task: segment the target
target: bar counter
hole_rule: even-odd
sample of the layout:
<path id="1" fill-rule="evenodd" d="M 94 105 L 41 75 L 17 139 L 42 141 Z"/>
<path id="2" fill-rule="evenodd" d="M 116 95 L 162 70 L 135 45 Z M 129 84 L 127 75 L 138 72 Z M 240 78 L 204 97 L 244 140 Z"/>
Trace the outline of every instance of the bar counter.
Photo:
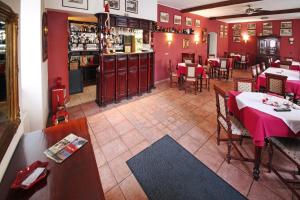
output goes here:
<path id="1" fill-rule="evenodd" d="M 144 52 L 123 53 L 101 54 L 100 57 L 100 65 L 97 71 L 97 90 L 96 101 L 99 106 L 104 106 L 110 103 L 116 103 L 123 99 L 132 97 L 136 95 L 141 95 L 146 92 L 151 92 L 151 89 L 154 88 L 154 59 L 155 53 L 150 51 Z"/>

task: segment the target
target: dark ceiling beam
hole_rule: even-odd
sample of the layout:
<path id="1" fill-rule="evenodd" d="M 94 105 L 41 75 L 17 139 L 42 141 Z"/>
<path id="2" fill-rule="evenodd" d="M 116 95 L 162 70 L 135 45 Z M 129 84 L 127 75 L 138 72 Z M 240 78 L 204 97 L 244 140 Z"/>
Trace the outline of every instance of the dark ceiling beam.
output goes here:
<path id="1" fill-rule="evenodd" d="M 229 19 L 236 18 L 248 17 L 257 16 L 274 15 L 279 14 L 297 13 L 300 13 L 300 8 L 295 8 L 293 9 L 280 10 L 268 11 L 264 11 L 252 14 L 252 15 L 242 14 L 230 15 L 224 16 L 212 17 L 208 19 L 212 20 Z"/>
<path id="2" fill-rule="evenodd" d="M 209 4 L 203 5 L 189 8 L 183 9 L 181 11 L 182 13 L 186 13 L 196 11 L 202 10 L 215 8 L 234 5 L 240 4 L 254 2 L 261 1 L 263 0 L 227 0 L 229 1 L 225 1 Z"/>

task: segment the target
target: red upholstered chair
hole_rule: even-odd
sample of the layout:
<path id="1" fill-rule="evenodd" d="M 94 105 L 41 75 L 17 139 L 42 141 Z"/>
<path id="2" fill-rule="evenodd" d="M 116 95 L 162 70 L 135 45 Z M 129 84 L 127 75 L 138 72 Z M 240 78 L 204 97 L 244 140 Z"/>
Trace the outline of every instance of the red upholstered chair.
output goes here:
<path id="1" fill-rule="evenodd" d="M 255 91 L 254 87 L 254 83 L 255 83 L 254 79 L 242 78 L 235 78 L 234 81 L 234 89 L 235 91 L 244 92 L 253 92 Z"/>
<path id="2" fill-rule="evenodd" d="M 227 141 L 228 149 L 227 156 L 226 156 L 228 164 L 232 158 L 235 159 L 245 161 L 249 161 L 254 162 L 254 159 L 251 159 L 245 158 L 234 142 L 235 141 L 242 143 L 243 138 L 248 137 L 249 137 L 249 133 L 237 119 L 229 114 L 228 105 L 228 95 L 221 89 L 215 85 L 214 87 L 216 96 L 217 118 L 217 144 L 219 145 L 221 140 L 222 141 Z M 240 157 L 239 158 L 231 156 L 231 150 L 233 146 L 237 151 Z M 221 128 L 223 128 L 227 134 L 229 136 L 226 138 L 220 138 L 220 134 Z"/>
<path id="3" fill-rule="evenodd" d="M 286 87 L 287 76 L 277 75 L 278 74 L 265 73 L 266 77 L 266 92 L 269 93 L 273 93 L 284 97 L 285 99 L 286 95 L 286 91 L 285 93 Z"/>

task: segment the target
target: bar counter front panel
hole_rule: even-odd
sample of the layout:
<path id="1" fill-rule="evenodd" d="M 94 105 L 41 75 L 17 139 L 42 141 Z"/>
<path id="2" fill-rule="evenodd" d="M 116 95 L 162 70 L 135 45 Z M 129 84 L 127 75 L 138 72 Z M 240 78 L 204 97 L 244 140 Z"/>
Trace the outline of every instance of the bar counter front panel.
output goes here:
<path id="1" fill-rule="evenodd" d="M 102 54 L 100 57 L 100 66 L 97 71 L 97 96 L 96 101 L 101 107 L 110 103 L 114 103 L 118 102 L 123 99 L 133 97 L 131 96 L 140 95 L 146 92 L 151 92 L 151 89 L 154 88 L 154 52 L 145 52 L 147 53 L 111 54 Z"/>

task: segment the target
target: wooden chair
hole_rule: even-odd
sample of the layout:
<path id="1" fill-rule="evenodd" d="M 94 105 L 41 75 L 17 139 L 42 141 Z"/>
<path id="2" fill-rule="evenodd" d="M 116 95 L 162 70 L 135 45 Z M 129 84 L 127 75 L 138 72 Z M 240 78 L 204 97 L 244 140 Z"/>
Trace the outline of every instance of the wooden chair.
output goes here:
<path id="1" fill-rule="evenodd" d="M 196 76 L 196 67 L 197 65 L 193 63 L 192 64 L 188 64 L 186 65 L 187 69 L 187 73 L 184 84 L 185 92 L 186 93 L 188 89 L 194 88 L 195 94 L 197 94 L 198 86 L 198 78 Z"/>
<path id="2" fill-rule="evenodd" d="M 173 61 L 169 60 L 169 65 L 168 70 L 170 82 L 170 87 L 171 87 L 175 84 L 177 87 L 179 83 L 179 78 L 176 72 L 173 71 L 173 67 L 172 62 Z"/>
<path id="3" fill-rule="evenodd" d="M 241 145 L 243 143 L 242 142 L 245 137 L 249 137 L 249 133 L 237 119 L 229 114 L 228 105 L 228 96 L 225 92 L 215 85 L 214 88 L 216 96 L 217 118 L 217 144 L 219 145 L 221 140 L 222 141 L 227 141 L 228 149 L 227 155 L 226 157 L 228 164 L 232 158 L 235 159 L 245 161 L 254 162 L 254 159 L 250 159 L 245 157 L 244 156 L 234 142 L 234 141 L 238 141 Z M 231 156 L 231 151 L 232 147 L 234 147 L 238 153 L 240 157 L 239 158 Z M 229 138 L 220 138 L 220 134 L 221 128 L 223 128 L 227 134 Z"/>
<path id="4" fill-rule="evenodd" d="M 218 76 L 219 80 L 221 76 L 222 77 L 228 79 L 229 75 L 228 66 L 228 60 L 224 58 L 221 58 L 220 61 L 220 67 L 218 68 L 216 68 Z"/>
<path id="5" fill-rule="evenodd" d="M 278 74 L 265 73 L 266 79 L 266 92 L 268 93 L 272 93 L 283 96 L 284 98 L 286 97 L 286 93 L 285 92 L 286 86 L 287 76 L 277 75 Z"/>
<path id="6" fill-rule="evenodd" d="M 252 66 L 251 65 L 252 78 L 254 78 L 256 80 L 258 75 L 257 72 L 256 65 Z"/>
<path id="7" fill-rule="evenodd" d="M 263 72 L 266 70 L 266 66 L 265 62 L 262 62 L 261 64 L 261 68 Z"/>
<path id="8" fill-rule="evenodd" d="M 210 90 L 210 79 L 209 72 L 206 67 L 205 69 L 204 67 L 205 74 L 206 74 L 204 78 L 203 72 L 200 76 L 200 87 L 199 85 L 200 89 L 200 93 L 202 90 L 203 86 L 205 86 L 206 90 L 207 88 L 209 92 Z"/>
<path id="9" fill-rule="evenodd" d="M 286 69 L 290 69 L 290 67 L 292 64 L 292 62 L 290 61 L 280 61 L 279 64 L 280 68 Z"/>
<path id="10" fill-rule="evenodd" d="M 286 61 L 293 62 L 293 58 L 291 57 L 285 57 L 284 60 Z"/>
<path id="11" fill-rule="evenodd" d="M 295 164 L 298 170 L 298 175 L 300 175 L 300 138 L 294 137 L 296 138 L 284 138 L 272 137 L 268 140 L 270 144 L 269 149 L 269 161 L 268 166 L 269 168 L 269 172 L 274 172 L 278 177 L 292 192 L 296 197 L 296 199 L 300 199 L 300 192 L 299 188 L 300 184 L 300 180 L 298 179 L 290 179 L 284 178 L 281 174 L 276 168 L 272 166 L 273 153 L 273 149 L 274 147 L 279 150 L 279 152 L 286 156 L 289 160 Z M 292 174 L 293 178 L 296 174 Z"/>
<path id="12" fill-rule="evenodd" d="M 242 55 L 240 61 L 235 62 L 237 63 L 239 67 L 243 69 L 243 68 L 246 69 L 247 69 L 248 65 L 248 60 L 246 55 Z"/>
<path id="13" fill-rule="evenodd" d="M 182 62 L 190 64 L 191 63 L 195 63 L 195 53 L 182 53 Z"/>
<path id="14" fill-rule="evenodd" d="M 262 71 L 261 72 L 260 64 L 256 64 L 257 77 L 258 76 L 260 75 Z"/>
<path id="15" fill-rule="evenodd" d="M 255 91 L 254 86 L 254 79 L 244 78 L 235 78 L 234 81 L 234 89 L 235 91 L 244 92 L 253 92 Z"/>
<path id="16" fill-rule="evenodd" d="M 198 55 L 198 64 L 202 66 L 203 64 L 202 56 Z"/>
<path id="17" fill-rule="evenodd" d="M 208 57 L 208 59 L 213 58 L 215 58 L 215 54 L 209 54 Z"/>
<path id="18" fill-rule="evenodd" d="M 229 54 L 228 56 L 228 52 L 224 52 L 224 58 L 228 58 Z"/>
<path id="19" fill-rule="evenodd" d="M 233 67 L 234 63 L 233 58 L 228 58 L 228 68 L 229 72 L 227 73 L 229 73 L 231 78 L 233 77 L 233 71 L 234 65 Z"/>

